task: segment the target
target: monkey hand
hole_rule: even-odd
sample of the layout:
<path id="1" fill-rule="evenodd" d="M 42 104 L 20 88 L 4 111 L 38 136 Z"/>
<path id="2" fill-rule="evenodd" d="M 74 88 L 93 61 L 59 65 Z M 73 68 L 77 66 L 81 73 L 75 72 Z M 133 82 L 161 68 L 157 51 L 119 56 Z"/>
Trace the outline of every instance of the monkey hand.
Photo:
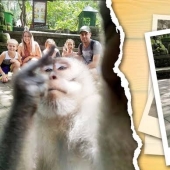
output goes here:
<path id="1" fill-rule="evenodd" d="M 119 30 L 117 30 L 115 25 L 113 23 L 110 16 L 110 12 L 104 3 L 99 4 L 101 5 L 101 10 L 100 8 L 101 15 L 105 18 L 104 23 L 105 42 L 105 49 L 102 64 L 102 68 L 101 66 L 102 71 L 102 75 L 110 90 L 113 96 L 114 95 L 118 100 L 118 98 L 122 100 L 124 102 L 125 107 L 127 104 L 127 100 L 125 95 L 124 90 L 121 86 L 121 80 L 113 70 L 113 69 L 115 66 L 115 64 L 118 59 L 120 52 L 120 34 Z M 111 46 L 114 46 L 114 49 L 111 49 Z"/>
<path id="2" fill-rule="evenodd" d="M 47 79 L 42 75 L 37 75 L 35 72 L 37 69 L 49 64 L 53 63 L 53 58 L 51 57 L 54 52 L 54 46 L 50 51 L 39 60 L 30 62 L 22 67 L 22 69 L 15 75 L 13 83 L 14 99 L 10 110 L 8 119 L 5 126 L 0 142 L 0 169 L 5 170 L 32 169 L 32 162 L 30 166 L 29 166 L 23 161 L 22 157 L 25 157 L 26 152 L 26 158 L 32 159 L 31 155 L 28 151 L 28 147 L 25 151 L 26 141 L 29 139 L 33 140 L 31 130 L 33 126 L 34 121 L 33 117 L 37 109 L 39 99 L 43 95 L 46 88 L 46 83 L 45 83 Z"/>
<path id="3" fill-rule="evenodd" d="M 16 74 L 13 80 L 14 94 L 15 103 L 21 104 L 27 107 L 37 106 L 39 99 L 45 94 L 47 87 L 47 82 L 46 84 L 47 78 L 45 75 L 41 74 L 36 74 L 36 70 L 46 65 L 52 64 L 53 62 L 53 58 L 48 56 L 52 56 L 55 47 L 52 47 L 40 60 L 36 61 L 31 61 L 23 66 L 21 70 Z"/>
<path id="4" fill-rule="evenodd" d="M 128 104 L 131 100 L 128 101 L 125 93 L 128 94 L 128 89 L 124 87 L 126 87 L 122 81 L 124 77 L 122 76 L 120 77 L 121 73 L 118 69 L 121 60 L 118 55 L 121 55 L 120 46 L 121 48 L 121 28 L 117 23 L 117 27 L 113 22 L 111 17 L 112 11 L 107 8 L 107 6 L 111 8 L 114 7 L 114 4 L 107 4 L 103 1 L 101 1 L 100 6 L 100 13 L 103 19 L 103 25 L 105 37 L 105 43 L 104 41 L 105 46 L 103 54 L 104 54 L 102 64 L 102 75 L 106 86 L 103 90 L 103 99 L 102 103 L 108 102 L 101 108 L 103 109 L 107 108 L 108 109 L 103 111 L 103 115 L 100 122 L 100 135 L 99 139 L 100 139 L 99 145 L 101 153 L 101 161 L 104 166 L 100 169 L 114 170 L 112 169 L 120 169 L 135 170 L 134 165 L 132 164 L 135 150 L 137 146 L 137 142 L 133 138 L 131 126 L 131 120 L 129 116 L 128 111 L 130 107 L 128 109 Z M 124 136 L 124 140 L 120 139 L 123 132 L 128 135 Z M 118 147 L 114 144 L 119 142 L 119 148 L 122 148 L 117 150 Z M 125 162 L 124 166 L 118 161 Z M 111 147 L 106 148 L 105 144 L 106 144 Z M 107 159 L 105 160 L 106 154 L 107 152 Z M 125 78 L 124 82 L 126 82 Z"/>

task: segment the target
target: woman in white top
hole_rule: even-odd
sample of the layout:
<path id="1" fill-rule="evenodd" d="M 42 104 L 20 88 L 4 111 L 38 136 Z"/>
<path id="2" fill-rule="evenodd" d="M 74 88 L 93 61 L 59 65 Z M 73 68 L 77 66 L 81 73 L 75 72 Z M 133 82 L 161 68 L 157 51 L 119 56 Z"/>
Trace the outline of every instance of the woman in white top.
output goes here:
<path id="1" fill-rule="evenodd" d="M 77 53 L 73 51 L 75 44 L 73 40 L 71 39 L 67 39 L 63 48 L 62 57 L 74 57 L 78 54 Z"/>

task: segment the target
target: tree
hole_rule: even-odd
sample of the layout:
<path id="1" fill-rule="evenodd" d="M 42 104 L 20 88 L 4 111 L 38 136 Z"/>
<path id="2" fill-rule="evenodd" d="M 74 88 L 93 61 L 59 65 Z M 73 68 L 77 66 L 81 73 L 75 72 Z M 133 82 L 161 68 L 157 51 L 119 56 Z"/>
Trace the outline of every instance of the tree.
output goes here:
<path id="1" fill-rule="evenodd" d="M 78 27 L 78 16 L 85 7 L 89 5 L 90 6 L 97 10 L 98 10 L 98 1 L 86 1 L 82 0 L 76 1 L 69 0 L 71 1 L 61 0 L 55 0 L 51 1 L 47 1 L 47 17 L 46 21 L 48 26 L 49 24 L 49 28 L 53 30 L 68 29 L 72 31 L 77 31 Z M 1 0 L 4 5 L 4 6 L 7 11 L 11 11 L 14 15 L 14 20 L 18 20 L 19 18 L 21 21 L 22 26 L 26 26 L 24 25 L 30 26 L 32 23 L 32 1 L 34 0 L 19 0 L 15 1 L 7 0 Z M 97 25 L 101 25 L 100 22 L 100 17 L 101 16 L 97 15 Z"/>
<path id="2" fill-rule="evenodd" d="M 15 23 L 19 18 L 20 20 L 20 15 L 21 9 L 20 8 L 17 0 L 13 1 L 9 0 L 1 0 L 2 3 L 4 7 L 6 12 L 11 12 L 13 14 L 14 22 Z"/>
<path id="3" fill-rule="evenodd" d="M 26 24 L 27 26 L 26 17 L 26 11 L 25 0 L 19 1 L 21 0 L 18 0 L 18 3 L 21 10 L 20 18 L 21 22 L 21 26 L 24 27 Z"/>
<path id="4" fill-rule="evenodd" d="M 98 10 L 98 2 L 94 1 L 55 1 L 51 2 L 48 2 L 47 7 L 47 22 L 49 25 L 51 29 L 56 29 L 54 30 L 63 29 L 68 29 L 72 31 L 76 31 L 78 28 L 78 16 L 85 7 L 89 5 L 90 6 Z M 100 21 L 100 18 L 101 17 L 97 16 L 97 25 Z"/>

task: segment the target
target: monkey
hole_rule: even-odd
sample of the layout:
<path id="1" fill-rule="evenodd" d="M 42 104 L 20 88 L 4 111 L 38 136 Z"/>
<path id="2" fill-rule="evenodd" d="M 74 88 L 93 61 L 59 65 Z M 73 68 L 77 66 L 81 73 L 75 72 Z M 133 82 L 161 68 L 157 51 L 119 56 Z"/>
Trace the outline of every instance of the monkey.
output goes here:
<path id="1" fill-rule="evenodd" d="M 110 12 L 105 3 L 101 3 L 100 8 L 100 12 L 103 19 L 103 27 L 105 39 L 104 42 L 104 53 L 101 67 L 102 73 L 100 83 L 96 87 L 93 76 L 85 64 L 75 58 L 68 58 L 64 57 L 58 58 L 53 58 L 54 48 L 53 46 L 40 60 L 27 63 L 15 76 L 13 80 L 13 95 L 14 99 L 0 141 L 0 169 L 3 170 L 87 170 L 125 170 L 134 170 L 133 160 L 134 152 L 137 146 L 136 142 L 132 136 L 131 123 L 127 108 L 127 98 L 125 94 L 125 90 L 121 85 L 121 79 L 113 70 L 114 65 L 118 58 L 120 51 L 120 33 L 116 28 L 110 17 Z M 48 66 L 49 64 L 51 69 L 43 70 L 44 66 Z"/>

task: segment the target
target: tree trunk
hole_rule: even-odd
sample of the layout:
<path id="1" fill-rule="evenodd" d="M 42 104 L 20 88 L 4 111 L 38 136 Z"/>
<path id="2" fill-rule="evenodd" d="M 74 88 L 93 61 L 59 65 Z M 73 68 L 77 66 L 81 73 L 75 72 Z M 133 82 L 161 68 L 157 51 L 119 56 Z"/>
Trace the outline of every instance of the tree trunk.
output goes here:
<path id="1" fill-rule="evenodd" d="M 21 22 L 21 26 L 23 27 L 27 25 L 26 20 L 26 11 L 25 0 L 22 0 L 20 4 L 20 0 L 18 0 L 19 5 L 21 10 L 20 18 Z"/>

